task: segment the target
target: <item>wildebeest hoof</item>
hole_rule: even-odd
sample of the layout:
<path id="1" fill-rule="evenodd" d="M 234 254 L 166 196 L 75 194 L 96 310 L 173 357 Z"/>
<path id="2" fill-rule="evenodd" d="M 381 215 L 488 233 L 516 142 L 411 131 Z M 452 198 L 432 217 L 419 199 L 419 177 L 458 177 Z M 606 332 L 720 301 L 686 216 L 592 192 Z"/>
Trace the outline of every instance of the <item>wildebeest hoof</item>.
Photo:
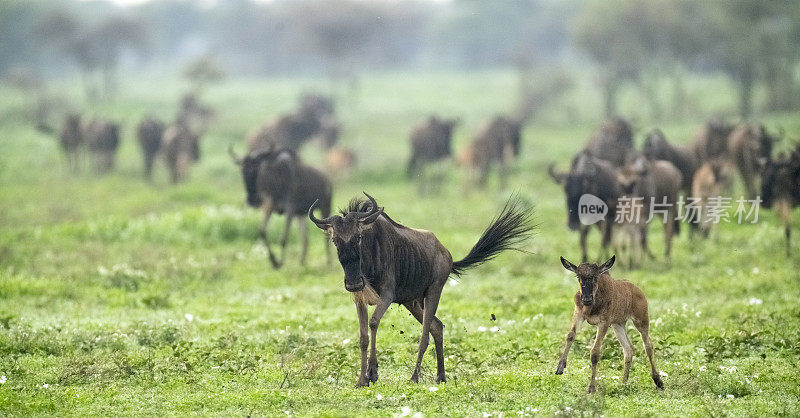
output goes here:
<path id="1" fill-rule="evenodd" d="M 590 385 L 588 389 L 588 393 L 591 394 L 595 392 L 595 387 L 592 383 L 592 385 Z"/>
<path id="2" fill-rule="evenodd" d="M 377 365 L 373 366 L 375 367 L 369 367 L 368 372 L 368 378 L 369 382 L 373 383 L 377 382 L 378 378 L 378 372 Z"/>
<path id="3" fill-rule="evenodd" d="M 410 380 L 414 383 L 418 383 L 419 379 L 418 374 L 416 371 L 412 376 Z"/>
<path id="4" fill-rule="evenodd" d="M 364 387 L 369 386 L 369 381 L 367 378 L 363 377 L 360 377 L 357 383 L 357 387 Z"/>
<path id="5" fill-rule="evenodd" d="M 565 364 L 561 363 L 560 362 L 555 373 L 557 375 L 562 375 L 565 367 Z"/>
<path id="6" fill-rule="evenodd" d="M 664 390 L 664 386 L 660 376 L 656 375 L 657 376 L 653 376 L 653 379 L 658 389 Z"/>
<path id="7" fill-rule="evenodd" d="M 437 384 L 442 383 L 446 383 L 446 378 L 444 374 L 440 375 L 437 375 L 436 382 Z"/>

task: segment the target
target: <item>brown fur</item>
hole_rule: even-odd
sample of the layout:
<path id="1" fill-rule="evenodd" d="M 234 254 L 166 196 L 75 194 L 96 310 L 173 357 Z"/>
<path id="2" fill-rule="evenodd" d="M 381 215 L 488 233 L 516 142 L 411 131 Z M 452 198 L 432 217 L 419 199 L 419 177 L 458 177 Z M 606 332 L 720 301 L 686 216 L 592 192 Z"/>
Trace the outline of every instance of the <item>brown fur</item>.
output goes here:
<path id="1" fill-rule="evenodd" d="M 469 146 L 471 150 L 465 154 L 464 162 L 468 162 L 478 173 L 477 183 L 483 187 L 486 183 L 491 166 L 495 163 L 499 164 L 499 168 L 501 183 L 505 183 L 507 172 L 512 161 L 519 155 L 521 138 L 521 126 L 519 122 L 505 116 L 499 116 L 493 119 L 480 130 L 473 141 Z"/>
<path id="2" fill-rule="evenodd" d="M 774 141 L 768 134 L 762 125 L 756 125 L 740 124 L 731 133 L 728 140 L 727 149 L 728 157 L 736 166 L 743 181 L 748 198 L 753 200 L 756 196 L 757 188 L 756 181 L 758 180 L 760 168 L 760 159 L 769 159 Z"/>
<path id="3" fill-rule="evenodd" d="M 734 127 L 728 124 L 723 120 L 718 118 L 710 119 L 702 128 L 696 132 L 690 147 L 700 165 L 713 159 L 725 157 L 727 150 L 728 138 Z"/>
<path id="4" fill-rule="evenodd" d="M 83 121 L 81 129 L 83 137 L 93 158 L 95 169 L 98 173 L 106 173 L 110 171 L 114 168 L 116 158 L 116 154 L 119 144 L 120 139 L 119 134 L 119 124 L 100 119 L 88 119 Z"/>
<path id="5" fill-rule="evenodd" d="M 609 162 L 616 167 L 622 167 L 626 162 L 629 156 L 634 150 L 632 132 L 630 125 L 624 119 L 616 118 L 605 122 L 591 138 L 584 149 L 592 156 Z"/>
<path id="6" fill-rule="evenodd" d="M 700 218 L 688 220 L 694 222 L 699 222 L 698 227 L 703 236 L 707 237 L 712 229 L 714 229 L 714 222 L 706 222 L 706 214 L 709 208 L 709 198 L 723 196 L 727 196 L 731 188 L 733 172 L 733 168 L 727 160 L 721 159 L 715 159 L 701 165 L 695 173 L 693 180 L 691 197 L 697 199 L 696 204 L 699 208 Z"/>
<path id="7" fill-rule="evenodd" d="M 327 152 L 325 165 L 327 174 L 333 177 L 345 177 L 349 175 L 357 163 L 357 157 L 354 151 L 348 148 L 338 146 L 332 148 Z"/>
<path id="8" fill-rule="evenodd" d="M 800 144 L 791 156 L 780 155 L 776 161 L 768 160 L 765 165 L 762 172 L 763 180 L 761 190 L 762 206 L 766 209 L 773 209 L 784 225 L 785 237 L 785 245 L 787 257 L 791 256 L 792 252 L 791 240 L 792 214 L 794 208 L 800 205 Z"/>
<path id="9" fill-rule="evenodd" d="M 576 274 L 581 287 L 574 297 L 574 310 L 571 328 L 566 339 L 566 346 L 561 355 L 556 374 L 561 376 L 566 366 L 566 362 L 570 347 L 580 327 L 584 321 L 597 327 L 597 335 L 591 351 L 591 377 L 588 392 L 592 394 L 595 390 L 596 372 L 603 340 L 610 326 L 613 329 L 623 349 L 624 367 L 622 383 L 627 383 L 633 352 L 633 348 L 625 328 L 628 320 L 632 319 L 634 325 L 640 333 L 651 367 L 651 376 L 657 388 L 663 389 L 663 383 L 655 363 L 653 349 L 649 336 L 649 319 L 647 299 L 641 290 L 630 282 L 613 279 L 608 272 L 614 263 L 614 257 L 599 266 L 593 263 L 586 263 L 576 266 L 562 257 L 561 262 L 564 267 Z"/>
<path id="10" fill-rule="evenodd" d="M 199 146 L 198 137 L 191 131 L 189 127 L 180 121 L 179 121 L 164 130 L 162 141 L 162 145 L 165 161 L 171 173 L 171 179 L 173 183 L 178 183 L 184 181 L 188 176 L 190 166 L 199 159 Z"/>

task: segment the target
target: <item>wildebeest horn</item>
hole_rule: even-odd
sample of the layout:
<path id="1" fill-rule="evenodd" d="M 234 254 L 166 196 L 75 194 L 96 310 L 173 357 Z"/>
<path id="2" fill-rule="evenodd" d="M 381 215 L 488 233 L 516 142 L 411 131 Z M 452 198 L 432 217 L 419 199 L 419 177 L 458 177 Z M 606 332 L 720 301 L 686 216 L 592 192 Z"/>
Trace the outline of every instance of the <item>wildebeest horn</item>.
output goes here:
<path id="1" fill-rule="evenodd" d="M 308 216 L 311 221 L 315 223 L 318 227 L 322 229 L 326 229 L 330 224 L 330 218 L 326 218 L 321 220 L 315 217 L 313 213 L 314 210 L 319 203 L 319 199 L 316 199 L 314 203 L 311 206 L 308 211 Z"/>
<path id="2" fill-rule="evenodd" d="M 229 154 L 233 160 L 237 165 L 242 165 L 242 158 L 238 157 L 235 153 L 233 149 L 233 144 L 229 144 L 228 151 Z"/>
<path id="3" fill-rule="evenodd" d="M 369 212 L 363 213 L 359 215 L 358 220 L 363 223 L 368 224 L 374 222 L 377 218 L 383 211 L 383 209 L 378 207 L 376 200 L 371 196 L 365 192 L 364 193 L 369 199 L 371 203 L 371 208 Z"/>
<path id="4" fill-rule="evenodd" d="M 555 170 L 555 163 L 552 163 L 548 165 L 548 173 L 553 180 L 557 183 L 559 184 L 563 184 L 565 180 L 566 175 L 563 173 L 557 173 Z"/>

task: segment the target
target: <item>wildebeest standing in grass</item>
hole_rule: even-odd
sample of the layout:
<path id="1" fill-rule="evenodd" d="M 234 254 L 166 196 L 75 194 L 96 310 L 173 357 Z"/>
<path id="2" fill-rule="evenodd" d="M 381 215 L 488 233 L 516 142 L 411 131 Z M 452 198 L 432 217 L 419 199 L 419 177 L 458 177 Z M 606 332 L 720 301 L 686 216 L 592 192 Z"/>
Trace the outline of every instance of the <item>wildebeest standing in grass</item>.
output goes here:
<path id="1" fill-rule="evenodd" d="M 477 183 L 481 186 L 485 186 L 491 167 L 495 164 L 499 165 L 499 170 L 501 185 L 504 185 L 509 167 L 513 160 L 519 155 L 521 143 L 521 123 L 508 117 L 498 116 L 482 127 L 472 142 L 460 157 L 461 162 L 467 166 L 477 171 L 478 178 Z"/>
<path id="2" fill-rule="evenodd" d="M 100 119 L 87 119 L 82 125 L 82 134 L 93 159 L 95 170 L 99 173 L 106 173 L 110 171 L 114 168 L 116 157 L 116 153 L 120 142 L 119 125 L 116 123 Z"/>
<path id="3" fill-rule="evenodd" d="M 791 157 L 781 156 L 776 160 L 768 160 L 764 165 L 762 173 L 761 198 L 763 208 L 773 209 L 784 224 L 786 243 L 786 256 L 791 256 L 791 242 L 792 212 L 795 207 L 800 206 L 800 144 Z"/>
<path id="4" fill-rule="evenodd" d="M 199 137 L 191 128 L 186 120 L 179 118 L 176 122 L 167 127 L 163 132 L 161 145 L 164 159 L 171 175 L 171 181 L 174 183 L 179 183 L 185 180 L 188 176 L 189 169 L 192 163 L 198 161 L 200 157 L 199 144 Z"/>
<path id="5" fill-rule="evenodd" d="M 748 198 L 753 200 L 756 196 L 757 188 L 756 181 L 761 171 L 760 163 L 770 158 L 774 139 L 766 130 L 764 126 L 760 124 L 739 124 L 731 133 L 728 139 L 727 151 L 730 159 L 736 166 L 743 181 Z"/>
<path id="6" fill-rule="evenodd" d="M 576 274 L 581 289 L 574 295 L 574 310 L 571 327 L 566 339 L 566 346 L 562 353 L 555 374 L 562 375 L 566 365 L 567 355 L 579 329 L 584 321 L 598 328 L 594 344 L 591 350 L 591 377 L 588 392 L 594 393 L 597 367 L 603 340 L 610 326 L 613 330 L 622 347 L 624 359 L 623 384 L 627 382 L 633 354 L 633 347 L 626 331 L 626 323 L 630 318 L 641 335 L 644 347 L 651 366 L 651 376 L 658 389 L 663 389 L 663 383 L 656 367 L 652 343 L 649 337 L 649 316 L 647 299 L 641 290 L 630 282 L 613 279 L 608 272 L 615 262 L 613 255 L 609 260 L 599 266 L 593 263 L 583 263 L 577 266 L 561 257 L 561 263 L 568 270 Z"/>
<path id="7" fill-rule="evenodd" d="M 429 342 L 429 334 L 433 336 L 437 359 L 437 382 L 445 382 L 443 342 L 443 323 L 435 316 L 443 288 L 450 275 L 460 276 L 468 269 L 491 259 L 504 250 L 515 248 L 530 235 L 533 228 L 530 220 L 531 212 L 517 200 L 509 200 L 501 212 L 485 231 L 464 259 L 454 262 L 450 253 L 431 232 L 401 225 L 390 218 L 371 196 L 367 195 L 369 202 L 354 199 L 341 214 L 319 219 L 313 215 L 314 204 L 309 210 L 309 218 L 321 229 L 328 233 L 337 248 L 339 261 L 344 269 L 344 288 L 353 294 L 360 326 L 361 369 L 358 381 L 360 387 L 377 381 L 376 335 L 382 317 L 392 303 L 403 304 L 422 325 L 417 361 L 411 380 L 417 383 L 423 357 Z M 372 316 L 368 321 L 368 305 L 377 305 Z"/>
<path id="8" fill-rule="evenodd" d="M 607 210 L 602 221 L 595 224 L 600 230 L 602 234 L 601 247 L 602 253 L 605 253 L 611 240 L 613 223 L 616 211 L 618 200 L 622 193 L 617 177 L 616 169 L 607 161 L 593 157 L 587 151 L 581 151 L 572 161 L 570 171 L 566 173 L 557 173 L 551 163 L 548 171 L 553 180 L 563 187 L 566 197 L 566 203 L 568 214 L 568 229 L 573 230 L 578 230 L 580 234 L 580 243 L 583 262 L 588 259 L 586 244 L 587 236 L 591 225 L 585 225 L 580 222 L 579 213 L 579 204 L 581 197 L 585 194 L 593 195 L 606 204 Z"/>
<path id="9" fill-rule="evenodd" d="M 723 158 L 715 158 L 701 165 L 694 174 L 691 197 L 699 215 L 688 220 L 692 225 L 696 225 L 703 237 L 707 237 L 717 221 L 709 215 L 709 211 L 714 211 L 721 207 L 720 198 L 725 197 L 730 191 L 732 183 L 733 169 L 729 161 Z M 687 201 L 686 215 L 691 215 Z M 694 231 L 694 227 L 690 231 Z"/>
<path id="10" fill-rule="evenodd" d="M 235 163 L 241 167 L 245 187 L 247 194 L 247 202 L 251 207 L 263 209 L 264 217 L 260 230 L 260 235 L 267 248 L 270 262 L 276 270 L 283 265 L 289 232 L 292 220 L 297 217 L 302 241 L 301 263 L 305 264 L 308 245 L 307 225 L 305 217 L 313 203 L 318 200 L 321 213 L 325 218 L 330 215 L 332 192 L 332 185 L 326 176 L 317 170 L 302 163 L 294 151 L 277 149 L 273 147 L 249 154 L 242 158 L 237 157 L 230 147 L 229 152 Z M 271 217 L 274 212 L 286 215 L 286 222 L 281 241 L 282 255 L 279 260 L 272 251 L 268 237 L 268 228 Z"/>
<path id="11" fill-rule="evenodd" d="M 326 146 L 332 146 L 338 140 L 339 127 L 333 118 L 333 103 L 331 99 L 324 96 L 313 94 L 308 94 L 301 97 L 299 109 L 259 128 L 248 135 L 248 152 L 256 152 L 267 149 L 274 145 L 276 149 L 288 149 L 297 150 L 307 141 L 315 136 L 321 135 Z"/>
<path id="12" fill-rule="evenodd" d="M 632 130 L 629 123 L 621 118 L 613 118 L 603 123 L 590 139 L 586 145 L 584 150 L 590 155 L 596 158 L 607 161 L 616 167 L 622 167 L 626 162 L 630 154 L 634 153 L 633 137 Z"/>
<path id="13" fill-rule="evenodd" d="M 668 161 L 674 165 L 680 172 L 682 179 L 682 184 L 681 188 L 687 196 L 690 194 L 694 173 L 697 169 L 698 163 L 693 151 L 683 146 L 669 143 L 663 133 L 657 129 L 653 129 L 646 137 L 643 146 L 643 153 L 649 160 L 661 160 Z"/>
<path id="14" fill-rule="evenodd" d="M 713 118 L 708 121 L 695 133 L 694 138 L 690 145 L 690 147 L 698 162 L 698 166 L 713 159 L 725 157 L 727 153 L 729 136 L 733 130 L 733 126 L 729 124 L 720 118 Z"/>
<path id="15" fill-rule="evenodd" d="M 443 119 L 436 116 L 431 116 L 415 127 L 410 135 L 411 153 L 406 172 L 408 177 L 412 177 L 418 174 L 421 169 L 428 163 L 438 161 L 450 157 L 452 153 L 451 146 L 453 129 L 458 123 L 458 119 Z"/>
<path id="16" fill-rule="evenodd" d="M 75 114 L 68 114 L 65 118 L 59 137 L 59 142 L 66 159 L 69 169 L 74 172 L 79 171 L 80 150 L 83 143 L 83 134 L 81 128 L 81 120 L 79 115 Z"/>
<path id="17" fill-rule="evenodd" d="M 163 134 L 165 127 L 163 122 L 153 117 L 149 116 L 143 119 L 138 126 L 137 133 L 139 143 L 142 153 L 144 164 L 144 175 L 147 180 L 151 180 L 153 165 L 161 147 Z"/>

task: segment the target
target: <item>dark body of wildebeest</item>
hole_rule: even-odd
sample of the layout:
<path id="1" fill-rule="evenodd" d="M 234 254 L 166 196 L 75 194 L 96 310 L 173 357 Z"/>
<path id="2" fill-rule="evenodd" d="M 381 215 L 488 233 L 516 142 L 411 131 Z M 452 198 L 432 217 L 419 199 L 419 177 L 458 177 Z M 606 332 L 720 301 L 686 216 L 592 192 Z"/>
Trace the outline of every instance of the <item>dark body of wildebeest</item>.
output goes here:
<path id="1" fill-rule="evenodd" d="M 332 100 L 325 96 L 314 94 L 306 94 L 301 97 L 300 107 L 297 111 L 280 117 L 276 120 L 261 127 L 247 136 L 248 152 L 252 153 L 267 149 L 272 145 L 276 149 L 286 149 L 297 150 L 307 141 L 313 137 L 318 136 L 322 138 L 324 145 L 329 148 L 337 142 L 340 129 L 339 125 L 334 119 L 334 109 Z"/>
<path id="2" fill-rule="evenodd" d="M 464 163 L 476 170 L 478 175 L 477 183 L 485 186 L 491 167 L 498 163 L 501 183 L 505 183 L 505 178 L 510 165 L 515 158 L 519 156 L 521 145 L 521 123 L 509 117 L 498 115 L 480 129 L 467 150 Z"/>
<path id="3" fill-rule="evenodd" d="M 743 182 L 748 198 L 754 200 L 758 188 L 757 183 L 762 164 L 771 158 L 772 149 L 775 139 L 769 134 L 764 126 L 760 124 L 739 124 L 731 133 L 728 139 L 727 150 L 728 156 L 738 170 Z"/>
<path id="4" fill-rule="evenodd" d="M 629 123 L 621 118 L 613 118 L 603 123 L 598 130 L 594 133 L 585 146 L 584 151 L 594 157 L 609 162 L 615 167 L 622 167 L 634 151 L 633 137 L 632 130 Z"/>
<path id="5" fill-rule="evenodd" d="M 761 196 L 763 208 L 774 210 L 783 223 L 785 231 L 787 257 L 791 256 L 791 221 L 793 209 L 800 205 L 800 143 L 790 156 L 781 155 L 775 160 L 770 159 L 764 164 L 762 173 Z"/>
<path id="6" fill-rule="evenodd" d="M 146 179 L 150 180 L 152 175 L 153 166 L 162 144 L 162 138 L 165 128 L 164 123 L 156 118 L 151 116 L 146 116 L 139 124 L 137 128 L 137 135 L 143 158 L 144 168 L 144 175 Z"/>
<path id="7" fill-rule="evenodd" d="M 294 150 L 286 149 L 280 150 L 272 147 L 249 154 L 242 158 L 237 157 L 230 147 L 229 152 L 236 163 L 240 166 L 247 195 L 247 202 L 251 207 L 263 209 L 264 217 L 260 230 L 260 235 L 266 245 L 270 261 L 274 268 L 279 268 L 283 265 L 290 226 L 293 219 L 298 218 L 302 242 L 301 263 L 305 263 L 308 245 L 307 225 L 304 219 L 311 205 L 318 200 L 322 215 L 326 217 L 330 215 L 332 192 L 331 182 L 323 173 L 303 163 Z M 274 255 L 267 236 L 269 221 L 273 213 L 284 214 L 287 218 L 281 242 L 282 254 L 280 260 Z"/>
<path id="8" fill-rule="evenodd" d="M 166 128 L 163 133 L 161 146 L 164 159 L 167 166 L 170 172 L 172 183 L 179 183 L 183 181 L 187 178 L 190 167 L 192 163 L 199 161 L 200 157 L 199 141 L 199 137 L 185 119 L 178 119 L 177 121 Z"/>
<path id="9" fill-rule="evenodd" d="M 451 157 L 452 153 L 451 146 L 453 129 L 458 122 L 456 119 L 446 119 L 435 116 L 431 116 L 415 127 L 410 135 L 411 153 L 406 172 L 409 177 L 416 175 L 427 164 Z"/>
<path id="10" fill-rule="evenodd" d="M 423 356 L 427 348 L 430 336 L 434 338 L 437 360 L 436 382 L 445 382 L 443 343 L 443 323 L 435 316 L 443 288 L 450 275 L 460 275 L 468 269 L 491 259 L 504 250 L 515 248 L 527 238 L 534 227 L 531 222 L 531 210 L 512 198 L 479 239 L 464 259 L 454 262 L 450 253 L 431 232 L 404 226 L 391 219 L 368 194 L 369 202 L 355 199 L 339 214 L 319 220 L 312 213 L 314 206 L 309 209 L 309 218 L 321 229 L 328 233 L 337 249 L 338 257 L 344 272 L 344 286 L 347 291 L 352 292 L 357 309 L 360 327 L 361 369 L 357 385 L 365 386 L 378 380 L 378 368 L 376 350 L 376 334 L 382 317 L 392 303 L 403 304 L 423 326 L 415 368 L 411 380 L 417 383 Z M 367 305 L 376 305 L 372 317 L 368 319 Z"/>
<path id="11" fill-rule="evenodd" d="M 80 150 L 83 144 L 83 134 L 81 128 L 81 119 L 79 115 L 75 114 L 68 114 L 65 118 L 59 136 L 59 142 L 66 159 L 69 169 L 74 172 L 78 171 L 79 167 L 80 154 Z"/>
<path id="12" fill-rule="evenodd" d="M 106 173 L 110 171 L 114 168 L 116 160 L 116 154 L 120 141 L 119 124 L 106 120 L 97 118 L 83 120 L 81 129 L 83 138 L 92 157 L 95 170 L 99 173 Z"/>
<path id="13" fill-rule="evenodd" d="M 698 162 L 691 149 L 686 147 L 669 143 L 663 133 L 659 129 L 655 129 L 646 135 L 642 151 L 645 157 L 652 160 L 662 160 L 669 161 L 681 172 L 682 182 L 681 188 L 687 196 L 691 191 L 692 181 L 694 174 L 698 167 Z"/>
<path id="14" fill-rule="evenodd" d="M 729 124 L 720 118 L 712 118 L 705 123 L 695 134 L 693 139 L 689 146 L 690 149 L 697 160 L 698 167 L 704 163 L 716 158 L 722 158 L 726 157 L 728 146 L 728 140 L 729 136 L 733 130 L 733 126 Z"/>

